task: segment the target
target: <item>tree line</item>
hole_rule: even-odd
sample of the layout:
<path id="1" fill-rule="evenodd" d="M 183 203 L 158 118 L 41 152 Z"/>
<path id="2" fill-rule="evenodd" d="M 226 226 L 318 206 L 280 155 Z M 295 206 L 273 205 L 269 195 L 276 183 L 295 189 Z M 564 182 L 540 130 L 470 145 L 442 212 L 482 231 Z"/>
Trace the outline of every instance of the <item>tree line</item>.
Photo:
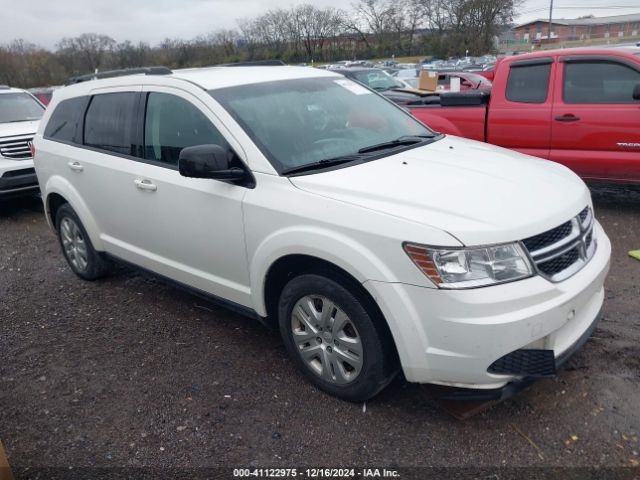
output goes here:
<path id="1" fill-rule="evenodd" d="M 480 55 L 494 50 L 494 38 L 500 28 L 511 22 L 521 0 L 357 0 L 348 11 L 331 7 L 321 8 L 308 4 L 270 10 L 255 17 L 238 20 L 236 28 L 219 30 L 190 40 L 168 38 L 154 46 L 145 42 L 117 41 L 107 35 L 92 33 L 61 39 L 51 51 L 21 38 L 0 46 L 0 84 L 28 87 L 63 84 L 71 76 L 102 70 L 154 65 L 165 65 L 171 68 L 194 67 L 249 60 L 280 59 L 290 63 L 328 62 L 337 60 L 427 54 L 439 57 L 454 55 Z"/>

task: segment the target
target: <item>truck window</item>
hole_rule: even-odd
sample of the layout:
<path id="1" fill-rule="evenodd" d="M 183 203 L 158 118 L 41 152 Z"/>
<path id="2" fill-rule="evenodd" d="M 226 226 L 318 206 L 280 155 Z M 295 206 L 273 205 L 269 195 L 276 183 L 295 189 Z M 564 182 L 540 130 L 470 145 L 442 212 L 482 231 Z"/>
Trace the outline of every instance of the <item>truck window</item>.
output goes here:
<path id="1" fill-rule="evenodd" d="M 568 104 L 613 104 L 640 103 L 632 98 L 633 88 L 640 83 L 640 72 L 628 66 L 619 63 L 594 61 L 592 62 L 566 63 L 563 84 L 563 101 Z"/>
<path id="2" fill-rule="evenodd" d="M 506 91 L 506 97 L 508 101 L 523 103 L 544 103 L 547 97 L 551 64 L 551 63 L 524 65 L 512 65 L 509 74 Z"/>

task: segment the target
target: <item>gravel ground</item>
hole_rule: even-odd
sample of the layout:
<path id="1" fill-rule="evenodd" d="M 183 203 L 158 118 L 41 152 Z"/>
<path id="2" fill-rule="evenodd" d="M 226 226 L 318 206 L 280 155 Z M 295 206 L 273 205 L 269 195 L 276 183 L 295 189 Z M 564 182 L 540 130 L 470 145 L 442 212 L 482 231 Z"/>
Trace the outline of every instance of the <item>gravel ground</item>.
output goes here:
<path id="1" fill-rule="evenodd" d="M 124 269 L 106 279 L 91 283 L 76 278 L 67 266 L 41 212 L 39 199 L 13 200 L 0 205 L 0 436 L 18 478 L 35 478 L 35 469 L 47 467 L 132 467 L 179 468 L 260 466 L 264 467 L 319 466 L 468 467 L 637 466 L 640 459 L 640 263 L 628 257 L 626 251 L 640 247 L 640 189 L 617 187 L 593 187 L 597 215 L 613 242 L 612 270 L 608 279 L 603 321 L 591 339 L 555 379 L 540 381 L 522 393 L 465 421 L 458 421 L 439 408 L 422 387 L 398 380 L 367 405 L 346 403 L 321 393 L 307 384 L 291 365 L 277 333 L 252 321 L 139 273 Z"/>

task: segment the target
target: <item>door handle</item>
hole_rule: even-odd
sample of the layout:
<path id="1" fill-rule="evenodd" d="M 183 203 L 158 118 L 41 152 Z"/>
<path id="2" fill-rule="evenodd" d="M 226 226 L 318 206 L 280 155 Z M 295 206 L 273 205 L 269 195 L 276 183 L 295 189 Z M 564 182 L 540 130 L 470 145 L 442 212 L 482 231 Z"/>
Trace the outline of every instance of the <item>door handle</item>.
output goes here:
<path id="1" fill-rule="evenodd" d="M 144 180 L 138 179 L 134 179 L 134 183 L 139 190 L 148 191 L 156 191 L 158 187 L 149 180 L 145 179 Z"/>
<path id="2" fill-rule="evenodd" d="M 82 172 L 84 168 L 79 162 L 75 161 L 73 162 L 68 162 L 68 165 L 71 170 L 78 172 Z"/>
<path id="3" fill-rule="evenodd" d="M 557 121 L 564 122 L 569 122 L 578 121 L 581 119 L 580 118 L 575 116 L 572 114 L 566 114 L 564 115 L 555 117 L 556 122 Z"/>

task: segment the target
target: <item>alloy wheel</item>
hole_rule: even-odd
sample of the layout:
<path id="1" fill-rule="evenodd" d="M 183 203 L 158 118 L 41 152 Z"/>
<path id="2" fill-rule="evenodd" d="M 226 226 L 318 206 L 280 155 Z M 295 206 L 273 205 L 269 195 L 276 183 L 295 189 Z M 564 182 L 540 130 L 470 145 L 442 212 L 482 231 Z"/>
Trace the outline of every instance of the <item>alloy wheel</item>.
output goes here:
<path id="1" fill-rule="evenodd" d="M 363 345 L 359 333 L 347 314 L 334 302 L 324 296 L 314 295 L 308 295 L 299 299 L 295 304 L 291 314 L 291 328 L 293 340 L 299 355 L 309 369 L 324 380 L 333 384 L 342 385 L 354 382 L 361 372 L 363 365 Z"/>
<path id="2" fill-rule="evenodd" d="M 74 220 L 68 217 L 64 217 L 60 224 L 60 232 L 63 248 L 66 256 L 69 261 L 76 270 L 82 272 L 86 271 L 88 266 L 88 251 L 85 239 L 80 228 Z"/>

